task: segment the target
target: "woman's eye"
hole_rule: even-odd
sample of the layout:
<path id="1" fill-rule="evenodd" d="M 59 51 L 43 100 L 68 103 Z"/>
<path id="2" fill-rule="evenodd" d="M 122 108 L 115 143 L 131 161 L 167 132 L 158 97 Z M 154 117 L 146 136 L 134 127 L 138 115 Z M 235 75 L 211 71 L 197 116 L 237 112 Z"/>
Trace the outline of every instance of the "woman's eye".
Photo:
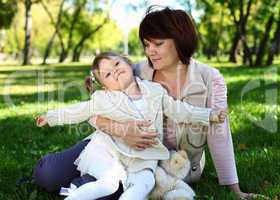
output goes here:
<path id="1" fill-rule="evenodd" d="M 119 61 L 117 61 L 115 65 L 116 66 L 120 65 L 119 64 Z"/>
<path id="2" fill-rule="evenodd" d="M 145 47 L 149 47 L 149 44 L 147 43 L 143 43 L 144 48 Z"/>
<path id="3" fill-rule="evenodd" d="M 105 77 L 106 78 L 108 78 L 111 74 L 111 72 L 110 72 L 106 74 Z"/>
<path id="4" fill-rule="evenodd" d="M 157 46 L 161 46 L 164 42 L 158 42 L 154 44 Z"/>

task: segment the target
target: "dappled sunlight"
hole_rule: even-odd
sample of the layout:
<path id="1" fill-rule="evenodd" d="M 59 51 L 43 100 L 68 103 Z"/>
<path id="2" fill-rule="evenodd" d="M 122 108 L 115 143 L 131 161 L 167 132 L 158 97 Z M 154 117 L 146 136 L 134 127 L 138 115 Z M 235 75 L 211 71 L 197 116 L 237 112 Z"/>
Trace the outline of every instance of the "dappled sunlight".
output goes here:
<path id="1" fill-rule="evenodd" d="M 23 94 L 32 94 L 40 92 L 52 92 L 56 90 L 56 88 L 54 84 L 50 84 L 46 85 L 40 85 L 36 86 L 32 85 L 24 85 L 24 89 L 23 91 L 22 86 L 18 85 L 9 86 L 5 87 L 2 90 L 0 86 L 0 94 L 3 95 Z"/>
<path id="2" fill-rule="evenodd" d="M 10 66 L 12 70 L 3 69 L 2 74 L 0 71 L 0 91 L 1 95 L 0 106 L 1 110 L 0 114 L 1 132 L 0 140 L 6 142 L 1 144 L 2 153 L 0 153 L 2 160 L 2 169 L 4 165 L 7 172 L 4 176 L 14 181 L 24 174 L 26 170 L 30 173 L 35 162 L 43 155 L 49 152 L 55 152 L 66 148 L 90 134 L 93 129 L 86 123 L 56 127 L 38 128 L 35 124 L 35 118 L 50 109 L 54 109 L 85 100 L 89 99 L 89 95 L 85 90 L 83 83 L 84 78 L 88 73 L 89 67 L 81 64 L 71 65 L 62 64 L 38 70 L 41 66 L 33 66 L 27 70 L 21 67 L 15 66 Z M 276 67 L 276 71 L 279 71 L 280 65 L 264 69 L 265 68 L 252 69 L 243 67 L 230 68 L 224 67 L 219 68 L 224 76 L 228 86 L 228 97 L 230 122 L 233 138 L 238 169 L 240 175 L 241 183 L 244 183 L 247 178 L 253 176 L 259 171 L 261 175 L 256 179 L 249 178 L 253 183 L 241 185 L 250 191 L 254 191 L 252 186 L 257 187 L 259 182 L 268 181 L 267 186 L 263 189 L 271 191 L 274 189 L 270 184 L 277 184 L 277 180 L 274 177 L 275 169 L 266 168 L 264 175 L 262 167 L 269 165 L 273 165 L 279 157 L 279 149 L 280 141 L 278 131 L 280 126 L 279 121 L 280 109 L 277 103 L 273 103 L 273 99 L 280 99 L 278 79 L 279 81 L 279 74 L 270 73 L 272 68 Z M 194 185 L 194 189 L 201 194 L 206 194 L 211 191 L 214 193 L 220 190 L 212 185 L 216 182 L 216 176 L 211 162 L 208 158 L 203 180 L 198 183 L 200 185 Z M 259 83 L 246 92 L 242 92 L 247 84 L 256 81 Z M 247 172 L 252 168 L 243 166 L 249 163 L 254 165 L 255 171 Z M 10 80 L 10 84 L 6 85 L 7 79 L 16 70 L 15 76 Z M 231 196 L 226 192 L 218 195 L 227 197 Z M 18 159 L 25 165 L 21 166 L 17 166 Z M 268 100 L 266 95 L 277 95 L 275 96 L 269 96 Z M 44 78 L 40 82 L 40 76 Z M 7 102 L 7 96 L 11 98 Z M 263 160 L 258 163 L 257 160 Z"/>

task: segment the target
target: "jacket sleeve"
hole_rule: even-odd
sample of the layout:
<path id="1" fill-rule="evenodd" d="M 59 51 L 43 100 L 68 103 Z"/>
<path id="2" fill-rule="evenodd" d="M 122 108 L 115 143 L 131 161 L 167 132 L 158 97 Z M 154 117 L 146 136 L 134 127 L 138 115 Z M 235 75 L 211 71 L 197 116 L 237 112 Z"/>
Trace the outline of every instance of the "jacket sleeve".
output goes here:
<path id="1" fill-rule="evenodd" d="M 60 125 L 67 124 L 73 124 L 82 122 L 88 119 L 94 114 L 93 105 L 93 99 L 91 99 L 91 100 L 80 103 L 75 104 L 61 108 L 56 110 L 52 110 L 48 111 L 46 115 L 47 121 L 50 126 Z"/>
<path id="2" fill-rule="evenodd" d="M 209 133 L 207 136 L 207 140 L 210 153 L 212 157 L 217 173 L 220 185 L 229 185 L 238 183 L 238 179 L 235 160 L 234 151 L 231 133 L 229 121 L 229 118 L 227 118 L 224 123 L 218 124 L 213 124 L 210 126 Z M 226 84 L 223 77 L 218 70 L 214 69 L 212 71 L 212 95 L 209 99 L 209 106 L 216 109 L 221 108 L 227 108 L 227 89 Z"/>
<path id="3" fill-rule="evenodd" d="M 212 109 L 193 106 L 191 104 L 178 100 L 174 100 L 173 97 L 172 97 L 168 95 L 166 90 L 162 89 L 164 90 L 163 99 L 163 110 L 165 115 L 173 120 L 174 122 L 179 123 L 190 123 L 202 125 L 207 126 L 209 126 L 209 121 L 210 113 Z"/>

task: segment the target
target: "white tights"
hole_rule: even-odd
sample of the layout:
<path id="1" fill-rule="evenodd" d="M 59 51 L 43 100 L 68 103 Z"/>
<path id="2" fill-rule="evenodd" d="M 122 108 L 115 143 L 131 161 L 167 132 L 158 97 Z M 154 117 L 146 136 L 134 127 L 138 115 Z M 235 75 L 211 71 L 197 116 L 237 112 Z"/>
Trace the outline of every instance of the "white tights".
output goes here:
<path id="1" fill-rule="evenodd" d="M 100 198 L 111 194 L 117 191 L 119 184 L 119 179 L 115 179 L 111 176 L 106 176 L 101 178 L 94 182 L 87 183 L 81 186 L 72 192 L 65 200 L 92 200 Z M 118 200 L 145 200 L 148 196 L 148 195 L 154 187 L 155 183 L 154 175 L 151 170 L 146 169 L 138 172 L 129 174 L 127 181 L 127 188 Z"/>
<path id="2" fill-rule="evenodd" d="M 128 182 L 128 187 L 124 192 L 119 199 L 120 200 L 143 200 L 147 199 L 150 192 L 151 192 L 155 185 L 155 180 L 154 175 L 152 171 L 148 169 L 147 169 L 134 173 L 129 174 L 127 184 Z"/>

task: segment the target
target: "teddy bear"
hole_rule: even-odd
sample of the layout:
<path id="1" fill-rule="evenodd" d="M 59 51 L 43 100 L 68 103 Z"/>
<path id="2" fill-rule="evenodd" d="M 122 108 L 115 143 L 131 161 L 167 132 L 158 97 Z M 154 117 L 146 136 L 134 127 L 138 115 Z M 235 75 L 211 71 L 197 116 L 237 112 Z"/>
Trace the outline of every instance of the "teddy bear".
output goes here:
<path id="1" fill-rule="evenodd" d="M 191 166 L 186 152 L 182 150 L 178 151 L 173 151 L 173 149 L 170 153 L 170 159 L 166 160 L 160 161 L 158 167 L 156 168 L 155 175 L 156 185 L 151 194 L 152 199 L 175 200 L 193 200 L 195 195 L 195 194 L 191 187 L 186 183 L 182 180 L 188 175 Z"/>

